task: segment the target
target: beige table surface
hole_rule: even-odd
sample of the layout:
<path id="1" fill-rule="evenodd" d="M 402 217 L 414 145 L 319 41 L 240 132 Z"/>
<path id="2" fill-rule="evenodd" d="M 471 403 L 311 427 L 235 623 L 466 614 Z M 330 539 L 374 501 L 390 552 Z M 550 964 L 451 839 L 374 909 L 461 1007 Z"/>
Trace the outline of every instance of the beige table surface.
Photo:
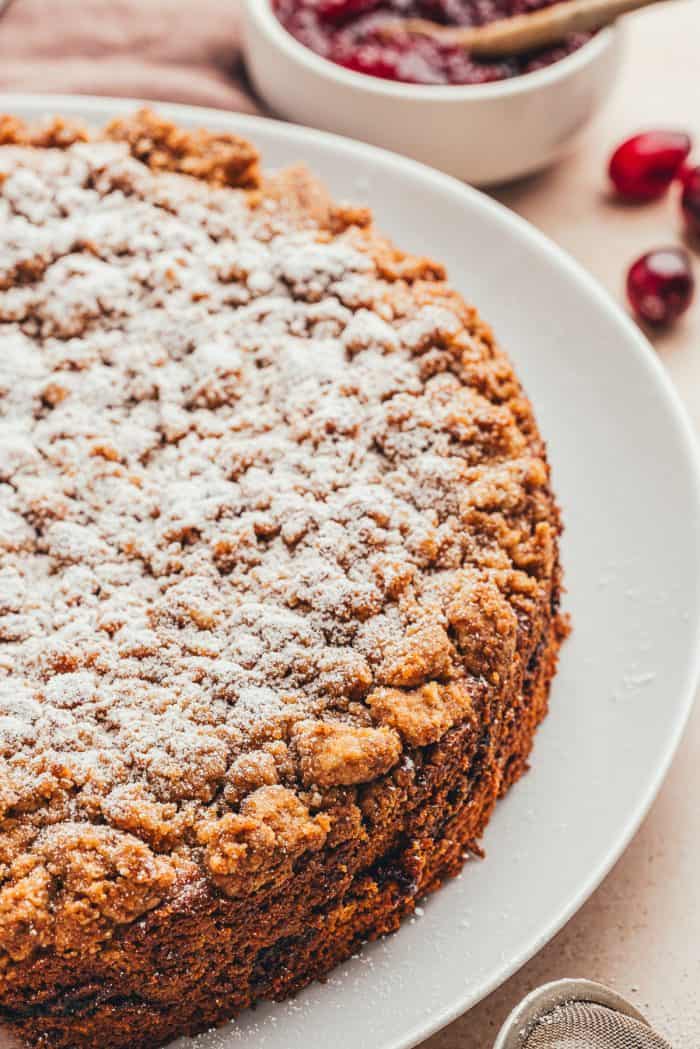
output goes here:
<path id="1" fill-rule="evenodd" d="M 700 1048 L 700 708 L 698 704 L 668 779 L 636 839 L 601 887 L 565 929 L 529 964 L 492 996 L 424 1044 L 423 1049 L 490 1049 L 498 1029 L 514 1004 L 528 991 L 543 982 L 567 976 L 586 976 L 612 985 L 638 1006 L 677 1049 Z M 627 263 L 646 250 L 680 239 L 679 214 L 675 198 L 641 208 L 616 206 L 606 195 L 604 169 L 611 146 L 631 133 L 649 126 L 677 126 L 695 133 L 700 164 L 700 1 L 686 0 L 672 7 L 646 12 L 629 20 L 627 52 L 621 78 L 607 107 L 582 140 L 576 154 L 548 174 L 507 188 L 494 195 L 527 218 L 573 255 L 619 299 Z M 700 290 L 695 306 L 675 330 L 654 342 L 695 422 L 700 429 Z M 700 286 L 700 250 L 694 259 Z"/>

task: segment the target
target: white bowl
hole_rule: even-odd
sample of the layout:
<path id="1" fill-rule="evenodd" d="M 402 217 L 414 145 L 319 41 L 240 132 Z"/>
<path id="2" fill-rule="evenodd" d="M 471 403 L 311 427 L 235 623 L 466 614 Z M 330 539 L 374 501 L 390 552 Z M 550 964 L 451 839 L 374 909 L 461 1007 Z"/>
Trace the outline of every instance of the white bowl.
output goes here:
<path id="1" fill-rule="evenodd" d="M 564 153 L 607 96 L 619 66 L 622 33 L 619 27 L 606 29 L 569 56 L 539 71 L 486 85 L 430 86 L 397 83 L 350 71 L 323 58 L 297 41 L 279 22 L 269 0 L 243 0 L 247 67 L 257 91 L 274 112 L 296 122 L 339 133 L 407 155 L 478 186 L 520 177 L 547 166 Z"/>

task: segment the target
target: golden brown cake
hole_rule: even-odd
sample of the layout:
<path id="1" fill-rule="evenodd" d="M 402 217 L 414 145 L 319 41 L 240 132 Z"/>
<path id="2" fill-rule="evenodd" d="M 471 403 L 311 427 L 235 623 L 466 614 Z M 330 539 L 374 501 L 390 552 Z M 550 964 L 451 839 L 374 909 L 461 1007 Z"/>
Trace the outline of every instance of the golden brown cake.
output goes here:
<path id="1" fill-rule="evenodd" d="M 402 253 L 380 236 L 365 209 L 336 206 L 301 168 L 265 178 L 253 147 L 231 136 L 186 133 L 142 112 L 93 136 L 59 121 L 36 131 L 6 117 L 0 126 L 0 1023 L 27 1044 L 55 1049 L 147 1049 L 225 1021 L 260 998 L 285 998 L 347 957 L 364 941 L 390 931 L 474 852 L 497 799 L 524 770 L 565 631 L 559 613 L 558 519 L 544 448 L 529 403 L 489 328 L 447 283 L 441 265 Z"/>

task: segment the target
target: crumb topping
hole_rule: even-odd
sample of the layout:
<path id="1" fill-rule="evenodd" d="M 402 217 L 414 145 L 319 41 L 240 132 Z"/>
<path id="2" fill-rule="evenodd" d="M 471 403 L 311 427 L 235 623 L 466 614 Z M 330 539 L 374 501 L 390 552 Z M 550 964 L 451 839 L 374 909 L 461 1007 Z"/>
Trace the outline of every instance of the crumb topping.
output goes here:
<path id="1" fill-rule="evenodd" d="M 427 746 L 469 716 L 483 690 L 503 687 L 528 633 L 528 619 L 550 585 L 557 525 L 541 443 L 512 369 L 475 313 L 444 283 L 440 266 L 399 253 L 376 233 L 365 210 L 326 207 L 316 183 L 298 172 L 267 181 L 252 195 L 258 154 L 219 136 L 187 136 L 142 115 L 140 125 L 119 121 L 98 141 L 60 127 L 52 141 L 0 123 L 0 387 L 0 968 L 44 947 L 66 952 L 99 942 L 164 899 L 181 878 L 203 877 L 234 896 L 291 873 L 299 856 L 323 847 L 334 822 L 326 791 L 353 789 L 395 768 L 405 746 Z"/>

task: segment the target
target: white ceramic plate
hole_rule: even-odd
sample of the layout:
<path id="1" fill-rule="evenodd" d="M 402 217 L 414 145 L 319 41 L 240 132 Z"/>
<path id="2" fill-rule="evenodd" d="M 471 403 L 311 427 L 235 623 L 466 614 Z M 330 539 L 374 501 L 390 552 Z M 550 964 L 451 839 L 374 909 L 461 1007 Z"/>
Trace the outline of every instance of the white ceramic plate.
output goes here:
<path id="1" fill-rule="evenodd" d="M 429 253 L 448 263 L 453 283 L 483 311 L 512 357 L 532 399 L 549 448 L 567 527 L 563 553 L 574 634 L 566 645 L 552 695 L 552 710 L 538 737 L 532 770 L 499 806 L 486 835 L 487 860 L 469 863 L 462 875 L 427 901 L 423 912 L 388 940 L 373 945 L 289 1004 L 263 1006 L 229 1027 L 203 1037 L 198 1049 L 408 1049 L 467 1009 L 502 982 L 549 940 L 591 893 L 629 842 L 661 784 L 689 713 L 697 677 L 700 624 L 700 484 L 693 435 L 664 370 L 638 330 L 583 271 L 536 231 L 485 197 L 432 170 L 366 146 L 292 126 L 208 110 L 162 105 L 159 111 L 184 124 L 197 123 L 241 132 L 259 144 L 269 167 L 304 160 L 326 180 L 336 196 L 372 204 L 380 226 L 406 248 Z M 54 111 L 100 123 L 131 106 L 127 101 L 80 98 L 0 96 L 0 109 L 34 118 Z"/>

